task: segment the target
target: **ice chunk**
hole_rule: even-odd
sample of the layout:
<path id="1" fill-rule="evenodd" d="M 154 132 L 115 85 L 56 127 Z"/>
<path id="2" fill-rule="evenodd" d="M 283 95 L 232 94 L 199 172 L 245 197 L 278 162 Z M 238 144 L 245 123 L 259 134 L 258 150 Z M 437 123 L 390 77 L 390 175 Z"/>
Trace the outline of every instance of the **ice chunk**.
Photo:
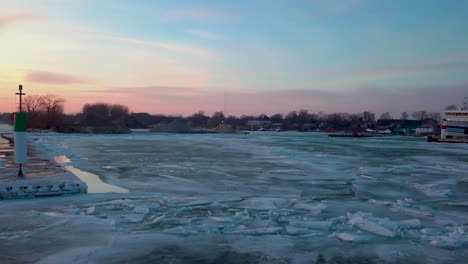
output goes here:
<path id="1" fill-rule="evenodd" d="M 161 216 L 155 218 L 151 223 L 151 224 L 155 224 L 159 222 L 166 217 L 165 215 L 161 215 Z"/>
<path id="2" fill-rule="evenodd" d="M 86 214 L 90 215 L 94 214 L 96 209 L 95 206 L 94 206 L 87 208 L 86 213 Z"/>
<path id="3" fill-rule="evenodd" d="M 430 244 L 435 247 L 451 249 L 462 247 L 464 243 L 468 241 L 468 237 L 466 236 L 465 231 L 462 227 L 455 227 L 451 232 L 444 234 L 446 235 L 432 236 L 424 236 L 423 238 L 430 241 Z"/>
<path id="4" fill-rule="evenodd" d="M 187 235 L 195 234 L 199 233 L 195 230 L 191 228 L 182 226 L 178 226 L 176 227 L 164 230 L 164 232 L 179 235 Z"/>
<path id="5" fill-rule="evenodd" d="M 399 222 L 402 227 L 409 228 L 416 228 L 421 226 L 421 223 L 419 219 L 410 219 L 408 220 L 404 220 Z"/>
<path id="6" fill-rule="evenodd" d="M 42 214 L 46 216 L 57 217 L 65 216 L 62 213 L 53 211 L 49 211 L 51 212 L 43 212 Z"/>
<path id="7" fill-rule="evenodd" d="M 96 259 L 100 252 L 104 252 L 105 247 L 89 246 L 91 247 L 78 247 L 61 251 L 48 255 L 35 263 L 39 264 L 45 264 L 58 263 L 71 262 L 76 264 L 93 263 L 97 263 L 97 261 L 91 261 Z"/>
<path id="8" fill-rule="evenodd" d="M 463 201 L 459 202 L 451 202 L 447 203 L 448 205 L 455 206 L 459 206 L 468 207 L 468 201 Z"/>
<path id="9" fill-rule="evenodd" d="M 349 221 L 347 223 L 362 230 L 378 235 L 386 237 L 394 237 L 398 235 L 402 235 L 405 230 L 418 227 L 422 224 L 419 219 L 412 219 L 400 221 L 393 221 L 385 217 L 386 218 L 375 217 L 370 214 L 358 213 L 354 214 L 348 214 Z"/>
<path id="10" fill-rule="evenodd" d="M 301 209 L 309 211 L 312 213 L 318 214 L 319 213 L 326 208 L 326 205 L 323 203 L 314 204 L 314 205 L 306 203 L 296 203 L 294 206 L 295 209 Z"/>
<path id="11" fill-rule="evenodd" d="M 365 231 L 378 235 L 386 237 L 391 237 L 391 238 L 396 236 L 396 232 L 387 228 L 382 225 L 385 224 L 389 225 L 391 223 L 386 221 L 381 221 L 381 223 L 376 223 L 368 219 L 362 214 L 357 213 L 353 215 L 352 215 L 348 222 L 349 225 L 353 226 Z"/>
<path id="12" fill-rule="evenodd" d="M 148 208 L 144 206 L 136 206 L 133 210 L 133 212 L 139 214 L 143 214 L 145 215 L 149 213 L 149 208 Z"/>
<path id="13" fill-rule="evenodd" d="M 313 230 L 305 228 L 301 228 L 289 226 L 288 225 L 285 229 L 287 234 L 295 236 L 300 235 L 304 235 L 316 233 L 319 234 L 319 233 Z"/>
<path id="14" fill-rule="evenodd" d="M 393 204 L 391 203 L 393 202 L 385 201 L 377 200 L 373 199 L 370 199 L 367 201 L 371 204 L 382 205 L 384 206 Z"/>
<path id="15" fill-rule="evenodd" d="M 243 225 L 242 228 L 238 228 L 238 229 L 231 232 L 233 234 L 255 235 L 277 234 L 284 230 L 283 229 L 282 227 L 266 227 L 251 229 L 246 229 Z"/>
<path id="16" fill-rule="evenodd" d="M 319 230 L 328 230 L 330 229 L 332 225 L 332 221 L 325 221 L 307 220 L 289 220 L 289 225 L 291 226 L 305 228 Z"/>
<path id="17" fill-rule="evenodd" d="M 132 213 L 128 214 L 125 214 L 120 217 L 120 222 L 125 223 L 138 223 L 142 222 L 145 216 L 145 214 L 141 214 Z"/>
<path id="18" fill-rule="evenodd" d="M 448 236 L 437 236 L 432 238 L 430 242 L 431 245 L 435 247 L 452 249 L 461 247 L 463 245 L 463 241 L 461 237 L 450 235 L 446 235 Z"/>
<path id="19" fill-rule="evenodd" d="M 433 185 L 429 185 L 415 184 L 415 188 L 420 191 L 424 193 L 427 196 L 437 198 L 453 196 L 453 193 L 448 189 L 432 189 Z"/>
<path id="20" fill-rule="evenodd" d="M 194 199 L 175 205 L 178 207 L 190 207 L 201 206 L 208 205 L 212 203 L 212 200 L 208 199 Z"/>
<path id="21" fill-rule="evenodd" d="M 434 228 L 424 228 L 420 230 L 421 233 L 425 235 L 432 236 L 439 235 L 443 232 L 438 229 Z"/>
<path id="22" fill-rule="evenodd" d="M 235 213 L 234 218 L 236 218 L 238 220 L 249 220 L 250 218 L 250 216 L 248 212 L 246 211 L 248 210 L 243 210 L 245 211 L 240 211 Z"/>
<path id="23" fill-rule="evenodd" d="M 363 220 L 362 222 L 356 222 L 354 225 L 361 229 L 381 236 L 388 237 L 395 237 L 396 235 L 396 233 L 382 226 L 367 220 Z"/>
<path id="24" fill-rule="evenodd" d="M 231 222 L 233 221 L 232 218 L 228 217 L 221 217 L 212 216 L 208 217 L 208 218 L 216 222 Z"/>
<path id="25" fill-rule="evenodd" d="M 343 232 L 341 233 L 335 233 L 334 235 L 339 239 L 343 241 L 351 242 L 362 243 L 368 241 L 369 239 L 362 236 L 359 236 L 354 234 Z"/>
<path id="26" fill-rule="evenodd" d="M 227 205 L 219 202 L 214 202 L 210 204 L 206 207 L 214 209 L 220 209 L 229 208 L 231 207 Z"/>
<path id="27" fill-rule="evenodd" d="M 258 197 L 257 197 L 255 198 L 249 198 L 239 203 L 239 207 L 242 208 L 250 209 L 265 210 L 273 210 L 278 208 L 279 207 L 284 206 L 288 203 L 285 199 L 281 198 Z"/>
<path id="28" fill-rule="evenodd" d="M 396 231 L 400 229 L 400 227 L 399 223 L 386 218 L 373 217 L 368 220 L 371 220 L 373 222 L 386 228 L 393 231 Z"/>
<path id="29" fill-rule="evenodd" d="M 433 216 L 431 213 L 422 211 L 417 209 L 411 208 L 406 207 L 397 205 L 393 205 L 391 208 L 392 211 L 409 215 L 416 217 L 423 218 L 425 218 Z"/>

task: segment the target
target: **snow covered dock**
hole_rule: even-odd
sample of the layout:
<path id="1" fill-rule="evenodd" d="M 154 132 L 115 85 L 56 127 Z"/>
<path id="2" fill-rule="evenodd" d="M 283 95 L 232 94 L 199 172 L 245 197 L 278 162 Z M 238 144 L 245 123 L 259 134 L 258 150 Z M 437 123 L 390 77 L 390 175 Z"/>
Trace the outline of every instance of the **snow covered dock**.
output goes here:
<path id="1" fill-rule="evenodd" d="M 31 147 L 28 148 L 29 161 L 23 168 L 25 175 L 22 179 L 17 177 L 18 170 L 17 166 L 13 161 L 14 152 L 13 145 L 13 135 L 4 133 L 0 139 L 0 199 L 11 198 L 20 198 L 81 193 L 87 193 L 87 185 L 70 172 L 66 170 L 54 162 L 50 161 L 41 153 L 37 150 Z"/>

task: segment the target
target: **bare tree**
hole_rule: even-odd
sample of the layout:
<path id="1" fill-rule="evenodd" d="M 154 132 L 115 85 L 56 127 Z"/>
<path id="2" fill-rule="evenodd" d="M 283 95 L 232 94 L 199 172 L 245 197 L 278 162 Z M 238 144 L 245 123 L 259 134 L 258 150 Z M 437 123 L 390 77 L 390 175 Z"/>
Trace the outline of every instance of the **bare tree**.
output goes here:
<path id="1" fill-rule="evenodd" d="M 389 112 L 385 112 L 384 114 L 383 112 L 379 119 L 392 119 L 392 117 L 390 113 Z"/>
<path id="2" fill-rule="evenodd" d="M 371 112 L 366 111 L 362 113 L 362 116 L 364 124 L 367 128 L 373 127 L 375 124 L 376 123 L 375 118 L 375 114 Z"/>
<path id="3" fill-rule="evenodd" d="M 23 102 L 24 108 L 25 110 L 28 114 L 28 126 L 31 128 L 41 128 L 45 127 L 44 120 L 42 120 L 41 116 L 43 113 L 42 96 L 36 95 L 30 95 L 26 96 Z"/>
<path id="4" fill-rule="evenodd" d="M 62 98 L 55 95 L 49 94 L 42 96 L 42 102 L 43 112 L 45 113 L 46 117 L 46 128 L 50 129 L 50 128 L 59 126 L 60 120 L 62 118 L 64 111 L 64 107 L 65 99 Z"/>
<path id="5" fill-rule="evenodd" d="M 349 117 L 351 125 L 354 128 L 360 128 L 363 122 L 363 118 L 361 114 L 360 114 L 352 113 L 354 114 L 350 114 Z"/>
<path id="6" fill-rule="evenodd" d="M 112 120 L 115 120 L 128 116 L 130 112 L 128 107 L 123 105 L 118 104 L 114 104 L 109 106 L 109 113 Z"/>
<path id="7" fill-rule="evenodd" d="M 104 118 L 108 118 L 110 115 L 110 110 L 109 112 L 110 105 L 106 103 L 97 103 L 93 104 L 85 104 L 83 107 L 82 111 L 85 117 L 86 116 L 99 116 Z"/>
<path id="8" fill-rule="evenodd" d="M 417 111 L 413 113 L 412 112 L 412 117 L 419 121 L 426 119 L 428 117 L 427 112 L 428 111 L 422 110 L 418 111 Z"/>
<path id="9" fill-rule="evenodd" d="M 291 127 L 296 126 L 298 122 L 298 115 L 296 111 L 291 111 L 285 116 L 284 121 L 286 126 Z"/>
<path id="10" fill-rule="evenodd" d="M 446 110 L 456 110 L 459 108 L 455 105 L 448 105 L 450 106 L 446 106 L 445 109 Z"/>
<path id="11" fill-rule="evenodd" d="M 195 113 L 189 117 L 188 118 L 190 125 L 194 127 L 206 127 L 209 117 L 205 115 L 205 112 L 203 111 L 197 111 L 199 112 Z"/>
<path id="12" fill-rule="evenodd" d="M 125 118 L 129 116 L 130 112 L 128 107 L 123 105 L 116 104 L 98 103 L 92 104 L 85 104 L 82 110 L 84 119 L 86 124 L 90 126 L 111 126 L 117 124 L 117 123 L 122 124 L 122 122 L 125 122 Z"/>
<path id="13" fill-rule="evenodd" d="M 438 112 L 431 112 L 427 114 L 427 117 L 434 120 L 439 121 L 442 119 L 441 114 Z"/>
<path id="14" fill-rule="evenodd" d="M 327 124 L 336 129 L 342 129 L 350 126 L 351 124 L 351 119 L 348 113 L 333 113 L 327 115 L 325 120 Z"/>
<path id="15" fill-rule="evenodd" d="M 271 116 L 270 119 L 272 122 L 273 123 L 282 123 L 283 121 L 283 115 L 281 114 L 275 114 Z"/>
<path id="16" fill-rule="evenodd" d="M 26 96 L 23 102 L 23 104 L 28 114 L 34 113 L 38 113 L 42 111 L 42 96 L 36 95 L 28 95 L 30 96 Z"/>
<path id="17" fill-rule="evenodd" d="M 45 128 L 49 129 L 60 125 L 60 121 L 63 116 L 65 99 L 62 98 L 55 95 L 48 94 L 43 96 L 37 95 L 31 95 L 26 97 L 24 101 L 24 105 L 27 112 L 29 116 L 29 127 L 34 128 Z"/>
<path id="18" fill-rule="evenodd" d="M 407 120 L 409 116 L 410 115 L 406 112 L 402 112 L 401 117 L 402 120 Z"/>
<path id="19" fill-rule="evenodd" d="M 298 114 L 297 121 L 300 128 L 303 128 L 304 124 L 307 123 L 308 119 L 307 121 L 308 114 L 308 110 L 303 110 L 303 109 L 298 112 Z"/>
<path id="20" fill-rule="evenodd" d="M 222 123 L 224 121 L 225 117 L 223 112 L 222 111 L 218 111 L 218 112 L 213 113 L 212 117 L 208 120 L 208 126 L 211 127 L 216 127 Z"/>

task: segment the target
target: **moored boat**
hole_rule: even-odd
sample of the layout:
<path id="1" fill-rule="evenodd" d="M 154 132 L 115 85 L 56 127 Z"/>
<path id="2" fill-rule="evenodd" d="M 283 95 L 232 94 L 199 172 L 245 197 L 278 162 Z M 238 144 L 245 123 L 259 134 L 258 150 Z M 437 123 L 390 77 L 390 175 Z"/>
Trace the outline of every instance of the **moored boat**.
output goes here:
<path id="1" fill-rule="evenodd" d="M 456 143 L 468 143 L 468 101 L 465 97 L 465 102 L 463 107 L 459 110 L 445 110 L 445 116 L 441 124 L 441 133 L 440 138 L 432 136 L 428 137 L 428 142 L 433 142 Z"/>

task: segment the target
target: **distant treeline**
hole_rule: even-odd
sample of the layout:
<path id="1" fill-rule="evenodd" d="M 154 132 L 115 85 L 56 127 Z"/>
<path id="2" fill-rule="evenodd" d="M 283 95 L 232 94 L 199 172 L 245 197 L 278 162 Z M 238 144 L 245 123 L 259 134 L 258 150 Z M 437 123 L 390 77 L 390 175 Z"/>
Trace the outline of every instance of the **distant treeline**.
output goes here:
<path id="1" fill-rule="evenodd" d="M 68 114 L 64 113 L 65 100 L 55 95 L 32 95 L 26 97 L 24 101 L 24 110 L 29 114 L 28 123 L 30 129 L 51 129 L 61 132 L 93 132 L 85 129 L 92 128 L 102 128 L 101 132 L 122 133 L 132 128 L 150 128 L 155 125 L 168 123 L 178 120 L 193 128 L 214 128 L 222 123 L 227 124 L 236 129 L 250 129 L 249 120 L 259 120 L 263 126 L 276 127 L 285 130 L 309 130 L 324 129 L 347 130 L 360 130 L 368 128 L 376 128 L 376 117 L 374 113 L 367 111 L 359 113 L 310 113 L 306 110 L 292 111 L 285 115 L 279 113 L 269 116 L 262 114 L 258 116 L 244 115 L 239 117 L 231 115 L 227 116 L 221 111 L 216 112 L 209 116 L 202 111 L 197 112 L 189 116 L 153 114 L 143 113 L 131 113 L 128 107 L 117 104 L 97 103 L 84 105 L 81 113 Z M 429 119 L 440 121 L 441 117 L 440 113 L 421 110 L 411 114 L 415 120 L 425 120 Z M 0 121 L 6 123 L 12 121 L 11 114 L 0 114 Z M 381 115 L 379 119 L 394 119 L 387 111 Z M 409 113 L 404 112 L 396 119 L 406 119 L 411 118 Z"/>

